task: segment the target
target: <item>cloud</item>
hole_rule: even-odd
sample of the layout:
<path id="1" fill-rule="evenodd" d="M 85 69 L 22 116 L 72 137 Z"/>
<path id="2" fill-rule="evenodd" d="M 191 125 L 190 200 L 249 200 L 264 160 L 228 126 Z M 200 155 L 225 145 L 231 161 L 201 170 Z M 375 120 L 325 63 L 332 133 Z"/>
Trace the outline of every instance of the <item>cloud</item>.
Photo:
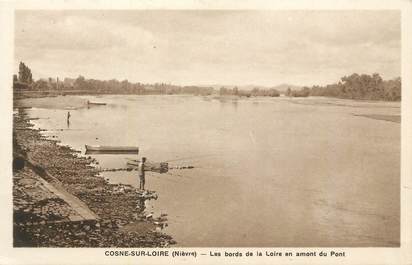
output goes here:
<path id="1" fill-rule="evenodd" d="M 73 15 L 59 16 L 61 15 L 43 17 L 43 16 L 30 13 L 26 16 L 22 15 L 22 20 L 17 13 L 16 30 L 16 43 L 21 47 L 26 47 L 34 49 L 44 49 L 75 50 L 90 50 L 106 48 L 110 48 L 116 46 L 123 46 L 141 44 L 143 39 L 146 42 L 151 40 L 151 33 L 136 26 L 132 26 L 119 25 L 110 21 L 91 19 L 86 17 Z"/>
<path id="2" fill-rule="evenodd" d="M 145 82 L 160 82 L 165 81 L 184 84 L 201 84 L 222 83 L 235 84 L 250 83 L 270 85 L 285 82 L 302 84 L 334 82 L 343 75 L 355 72 L 380 72 L 386 79 L 400 75 L 400 13 L 396 11 L 129 11 L 78 11 L 16 11 L 16 61 L 23 60 L 33 67 L 33 72 L 39 76 L 72 75 L 81 74 L 92 78 L 107 79 L 114 78 Z"/>

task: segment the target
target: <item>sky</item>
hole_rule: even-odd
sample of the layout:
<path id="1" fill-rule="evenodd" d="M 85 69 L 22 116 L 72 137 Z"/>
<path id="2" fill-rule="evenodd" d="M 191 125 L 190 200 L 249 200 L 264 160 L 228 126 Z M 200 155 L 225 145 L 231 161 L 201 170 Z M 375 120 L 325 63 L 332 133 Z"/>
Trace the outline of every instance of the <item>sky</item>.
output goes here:
<path id="1" fill-rule="evenodd" d="M 32 69 L 34 79 L 52 77 L 68 77 L 75 78 L 81 75 L 90 78 L 105 80 L 114 79 L 145 83 L 161 82 L 182 85 L 252 85 L 273 86 L 283 83 L 302 85 L 326 84 L 336 82 L 342 77 L 356 72 L 369 74 L 377 72 L 386 80 L 400 76 L 400 50 L 401 44 L 400 12 L 387 10 L 363 11 L 315 11 L 215 10 L 56 10 L 20 10 L 15 13 L 15 72 L 21 60 Z"/>

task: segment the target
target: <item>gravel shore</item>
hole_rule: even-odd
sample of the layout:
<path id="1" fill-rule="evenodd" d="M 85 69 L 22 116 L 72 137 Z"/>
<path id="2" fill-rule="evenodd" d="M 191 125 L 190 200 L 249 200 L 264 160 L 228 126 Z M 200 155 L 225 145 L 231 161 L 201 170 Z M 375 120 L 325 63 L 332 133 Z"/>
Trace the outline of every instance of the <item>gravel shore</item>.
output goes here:
<path id="1" fill-rule="evenodd" d="M 158 198 L 154 192 L 141 192 L 128 185 L 108 183 L 92 165 L 93 159 L 80 156 L 77 152 L 66 146 L 58 145 L 57 141 L 44 138 L 38 130 L 31 129 L 31 125 L 23 107 L 14 114 L 13 135 L 13 157 L 25 161 L 24 166 L 16 162 L 17 168 L 13 171 L 14 247 L 164 247 L 175 243 L 171 237 L 161 232 L 160 228 L 166 225 L 166 216 L 155 218 L 144 213 L 144 200 Z M 44 180 L 63 189 L 76 197 L 86 204 L 88 208 L 98 216 L 97 220 L 77 221 L 72 221 L 75 214 L 65 202 L 43 188 L 41 184 Z"/>

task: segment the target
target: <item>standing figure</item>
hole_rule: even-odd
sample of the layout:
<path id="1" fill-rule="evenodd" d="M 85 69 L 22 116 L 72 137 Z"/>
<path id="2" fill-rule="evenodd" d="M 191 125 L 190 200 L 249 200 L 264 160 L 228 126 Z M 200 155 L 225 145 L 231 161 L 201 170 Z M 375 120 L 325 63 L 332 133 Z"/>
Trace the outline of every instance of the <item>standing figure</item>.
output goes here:
<path id="1" fill-rule="evenodd" d="M 144 188 L 145 184 L 145 167 L 146 157 L 142 157 L 142 159 L 138 166 L 138 171 L 140 182 L 140 189 L 142 190 L 146 189 Z"/>
<path id="2" fill-rule="evenodd" d="M 70 125 L 70 119 L 71 115 L 69 111 L 67 114 L 67 125 L 68 129 Z"/>

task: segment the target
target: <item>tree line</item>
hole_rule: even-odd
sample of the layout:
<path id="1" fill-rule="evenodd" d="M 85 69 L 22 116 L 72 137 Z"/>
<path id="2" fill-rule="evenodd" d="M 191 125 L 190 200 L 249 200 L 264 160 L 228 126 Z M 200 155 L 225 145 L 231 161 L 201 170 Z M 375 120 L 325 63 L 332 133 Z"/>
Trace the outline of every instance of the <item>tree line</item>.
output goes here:
<path id="1" fill-rule="evenodd" d="M 76 91 L 76 93 L 117 94 L 179 94 L 210 95 L 214 93 L 214 87 L 192 86 L 179 86 L 165 83 L 145 84 L 139 82 L 133 83 L 127 80 L 119 81 L 115 79 L 105 80 L 87 79 L 81 75 L 75 79 L 66 78 L 62 81 L 57 78 L 40 79 L 36 81 L 33 81 L 31 69 L 22 62 L 20 62 L 18 76 L 13 74 L 13 80 L 14 88 L 22 88 L 43 91 L 47 90 Z M 315 85 L 311 87 L 306 86 L 298 90 L 287 89 L 286 96 L 295 97 L 321 96 L 351 99 L 382 100 L 393 101 L 397 101 L 401 100 L 401 78 L 397 78 L 390 80 L 383 80 L 379 74 L 375 73 L 371 75 L 354 73 L 354 74 L 342 77 L 337 83 L 330 84 L 323 86 Z M 280 92 L 273 88 L 268 89 L 254 88 L 251 90 L 240 90 L 236 86 L 231 89 L 224 87 L 219 88 L 219 94 L 222 96 L 226 95 L 243 96 L 247 97 L 254 96 L 263 96 L 276 97 L 280 96 Z"/>
<path id="2" fill-rule="evenodd" d="M 339 82 L 322 86 L 317 85 L 310 87 L 304 87 L 299 90 L 293 90 L 289 89 L 285 92 L 287 96 L 297 97 L 320 96 L 351 99 L 374 100 L 401 101 L 401 78 L 397 78 L 390 80 L 383 80 L 379 74 L 375 73 L 371 75 L 355 73 L 351 75 L 342 77 Z"/>
<path id="3" fill-rule="evenodd" d="M 132 83 L 127 80 L 119 81 L 115 79 L 106 80 L 87 79 L 81 75 L 77 79 L 65 78 L 61 81 L 57 78 L 40 79 L 34 82 L 30 85 L 30 89 L 38 91 L 59 91 L 63 93 L 68 93 L 87 94 L 91 93 L 96 94 L 139 94 L 143 95 L 152 94 L 182 94 L 205 95 L 209 95 L 213 93 L 213 87 L 189 86 L 180 86 L 163 83 L 147 84 L 139 83 Z"/>
<path id="4" fill-rule="evenodd" d="M 107 80 L 86 79 L 82 76 L 80 76 L 74 80 L 66 78 L 62 84 L 65 89 L 72 89 L 77 90 L 92 91 L 96 93 L 105 93 L 128 94 L 143 94 L 141 95 L 150 94 L 183 94 L 206 95 L 210 95 L 213 91 L 213 87 L 189 86 L 179 86 L 165 83 L 145 84 L 139 82 L 135 83 L 130 82 L 127 80 L 119 81 L 115 79 Z"/>
<path id="5" fill-rule="evenodd" d="M 232 88 L 232 89 L 224 87 L 220 87 L 219 91 L 219 95 L 223 96 L 227 95 L 238 96 L 243 96 L 247 97 L 254 96 L 263 96 L 274 97 L 278 97 L 280 96 L 280 92 L 275 89 L 271 88 L 272 89 L 263 89 L 255 87 L 250 91 L 245 90 L 241 90 L 236 86 Z"/>

